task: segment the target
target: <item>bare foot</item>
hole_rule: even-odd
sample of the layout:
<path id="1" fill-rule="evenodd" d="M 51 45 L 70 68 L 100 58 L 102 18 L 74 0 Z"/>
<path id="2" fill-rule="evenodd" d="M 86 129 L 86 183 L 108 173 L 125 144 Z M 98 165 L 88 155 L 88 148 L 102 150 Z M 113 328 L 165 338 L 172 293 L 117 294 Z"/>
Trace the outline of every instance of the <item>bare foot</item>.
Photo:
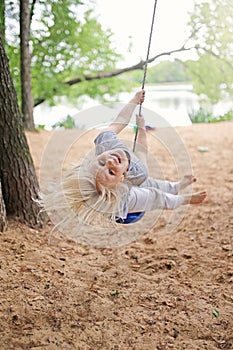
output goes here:
<path id="1" fill-rule="evenodd" d="M 198 204 L 202 203 L 205 199 L 207 195 L 206 191 L 200 191 L 202 192 L 198 192 L 191 194 L 187 194 L 183 196 L 184 198 L 184 203 L 182 204 Z"/>
<path id="2" fill-rule="evenodd" d="M 196 177 L 195 177 L 192 175 L 185 175 L 181 181 L 180 182 L 180 188 L 181 190 L 185 188 L 191 184 L 192 183 L 197 181 Z"/>

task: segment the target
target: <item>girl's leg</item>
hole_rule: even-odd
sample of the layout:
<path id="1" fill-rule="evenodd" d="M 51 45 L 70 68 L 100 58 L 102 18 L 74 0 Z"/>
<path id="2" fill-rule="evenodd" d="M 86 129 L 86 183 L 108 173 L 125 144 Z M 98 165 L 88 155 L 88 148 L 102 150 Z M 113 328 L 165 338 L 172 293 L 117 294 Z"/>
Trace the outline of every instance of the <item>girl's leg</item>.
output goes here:
<path id="1" fill-rule="evenodd" d="M 192 183 L 196 181 L 196 179 L 194 176 L 190 175 L 186 175 L 181 181 L 176 182 L 172 182 L 164 180 L 156 179 L 149 177 L 142 185 L 143 188 L 146 184 L 147 187 L 153 187 L 158 189 L 164 192 L 176 195 L 181 190 L 185 188 L 191 184 Z"/>
<path id="2" fill-rule="evenodd" d="M 184 200 L 183 204 L 185 205 L 186 204 L 198 204 L 202 203 L 205 199 L 207 195 L 206 191 L 201 191 L 203 192 L 199 192 L 191 194 L 187 194 L 183 196 Z"/>
<path id="3" fill-rule="evenodd" d="M 190 184 L 195 182 L 197 181 L 196 177 L 195 177 L 192 175 L 185 175 L 181 181 L 180 182 L 180 188 L 181 190 L 185 188 L 190 185 Z"/>
<path id="4" fill-rule="evenodd" d="M 176 195 L 179 191 L 180 187 L 180 182 L 170 182 L 165 180 L 155 179 L 150 177 L 140 186 L 145 187 L 150 187 L 155 188 L 162 191 L 163 192 L 172 194 Z"/>

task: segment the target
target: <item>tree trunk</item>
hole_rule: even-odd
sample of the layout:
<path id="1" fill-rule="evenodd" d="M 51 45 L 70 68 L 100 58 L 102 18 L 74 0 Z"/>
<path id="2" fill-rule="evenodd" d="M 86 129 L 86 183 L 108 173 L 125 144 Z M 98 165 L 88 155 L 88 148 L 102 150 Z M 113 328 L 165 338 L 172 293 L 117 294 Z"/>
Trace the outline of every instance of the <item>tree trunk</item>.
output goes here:
<path id="1" fill-rule="evenodd" d="M 0 32 L 2 36 L 3 40 L 4 43 L 5 41 L 5 0 L 1 0 L 0 3 Z"/>
<path id="2" fill-rule="evenodd" d="M 1 183 L 0 181 L 0 232 L 4 232 L 7 228 L 7 220 L 5 206 L 2 194 L 2 190 Z"/>
<path id="3" fill-rule="evenodd" d="M 5 204 L 7 215 L 18 217 L 23 222 L 33 227 L 40 226 L 43 224 L 44 215 L 40 215 L 40 208 L 37 201 L 39 194 L 39 186 L 29 148 L 23 127 L 23 124 L 18 105 L 17 96 L 13 84 L 12 78 L 10 74 L 9 66 L 3 45 L 1 35 L 0 36 L 0 122 L 0 178 L 2 186 L 2 193 Z"/>
<path id="4" fill-rule="evenodd" d="M 22 106 L 22 110 L 24 125 L 25 129 L 30 130 L 35 130 L 33 115 L 33 105 L 34 105 L 33 101 L 31 81 L 31 59 L 29 43 L 30 43 L 30 22 L 31 18 L 30 5 L 30 0 L 20 0 L 20 41 L 21 41 L 20 45 L 21 57 L 20 56 L 21 62 L 21 86 Z"/>

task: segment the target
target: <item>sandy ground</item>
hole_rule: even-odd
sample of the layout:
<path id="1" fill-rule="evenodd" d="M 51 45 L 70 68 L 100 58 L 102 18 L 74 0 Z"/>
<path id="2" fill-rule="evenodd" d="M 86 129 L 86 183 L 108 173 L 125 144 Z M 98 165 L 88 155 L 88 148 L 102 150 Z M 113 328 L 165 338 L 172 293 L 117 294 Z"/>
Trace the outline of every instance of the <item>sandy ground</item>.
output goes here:
<path id="1" fill-rule="evenodd" d="M 0 350 L 16 349 L 81 350 L 166 350 L 233 349 L 233 252 L 232 248 L 233 222 L 233 123 L 209 124 L 178 128 L 177 132 L 182 139 L 190 157 L 193 173 L 199 178 L 193 190 L 206 189 L 209 196 L 203 205 L 189 207 L 181 222 L 171 233 L 167 232 L 167 213 L 162 213 L 153 226 L 145 232 L 136 232 L 138 229 L 131 225 L 127 228 L 129 236 L 133 231 L 137 239 L 119 247 L 105 248 L 97 248 L 80 244 L 61 234 L 51 235 L 51 225 L 42 230 L 34 230 L 14 221 L 10 222 L 8 231 L 0 235 Z M 46 131 L 39 133 L 31 133 L 27 135 L 38 175 L 41 167 L 41 158 L 45 147 L 52 134 Z M 155 137 L 150 135 L 151 153 L 156 155 L 165 177 L 175 180 L 177 171 L 174 164 L 169 160 L 163 147 L 155 147 Z M 57 162 L 54 152 L 49 162 L 46 157 L 51 153 L 47 151 L 43 158 L 48 162 L 43 164 L 43 170 L 49 177 Z M 91 133 L 80 139 L 79 155 L 87 149 L 93 135 Z M 77 153 L 71 149 L 66 162 L 76 158 Z M 59 154 L 64 146 L 60 142 L 55 148 Z M 71 136 L 79 131 L 67 131 L 67 140 Z M 207 152 L 200 152 L 199 146 L 208 148 Z M 129 129 L 129 138 L 133 135 Z"/>

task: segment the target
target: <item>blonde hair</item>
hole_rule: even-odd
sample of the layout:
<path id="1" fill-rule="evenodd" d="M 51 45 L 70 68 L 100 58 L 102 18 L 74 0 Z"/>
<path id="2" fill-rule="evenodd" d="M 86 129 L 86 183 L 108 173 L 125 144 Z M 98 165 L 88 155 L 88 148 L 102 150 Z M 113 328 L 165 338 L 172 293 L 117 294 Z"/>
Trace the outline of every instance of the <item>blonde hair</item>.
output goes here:
<path id="1" fill-rule="evenodd" d="M 79 223 L 90 225 L 99 225 L 105 227 L 111 224 L 115 224 L 116 216 L 120 216 L 122 202 L 127 196 L 129 189 L 129 184 L 126 182 L 120 182 L 114 189 L 105 187 L 102 185 L 98 186 L 98 190 L 97 192 L 95 176 L 91 171 L 90 172 L 87 163 L 77 164 L 71 169 L 65 172 L 59 184 L 53 186 L 52 191 L 43 197 L 44 207 L 53 221 L 57 222 L 57 226 L 59 226 L 59 219 L 61 222 L 72 220 L 75 216 Z"/>

